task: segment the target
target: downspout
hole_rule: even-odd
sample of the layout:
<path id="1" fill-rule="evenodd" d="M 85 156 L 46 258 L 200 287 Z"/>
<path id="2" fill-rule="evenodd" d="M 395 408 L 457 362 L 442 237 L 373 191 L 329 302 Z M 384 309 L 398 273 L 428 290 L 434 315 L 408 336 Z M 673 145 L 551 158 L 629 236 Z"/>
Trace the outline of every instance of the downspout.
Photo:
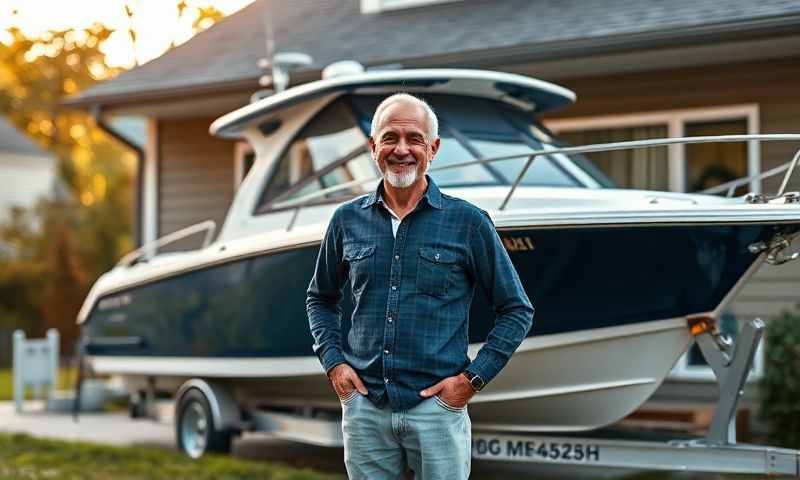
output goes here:
<path id="1" fill-rule="evenodd" d="M 104 120 L 102 116 L 102 109 L 100 105 L 96 105 L 91 108 L 91 113 L 98 127 L 113 138 L 134 151 L 137 159 L 136 163 L 135 184 L 135 199 L 133 207 L 133 237 L 137 248 L 143 245 L 142 221 L 143 203 L 143 187 L 145 154 L 142 148 L 133 143 Z"/>

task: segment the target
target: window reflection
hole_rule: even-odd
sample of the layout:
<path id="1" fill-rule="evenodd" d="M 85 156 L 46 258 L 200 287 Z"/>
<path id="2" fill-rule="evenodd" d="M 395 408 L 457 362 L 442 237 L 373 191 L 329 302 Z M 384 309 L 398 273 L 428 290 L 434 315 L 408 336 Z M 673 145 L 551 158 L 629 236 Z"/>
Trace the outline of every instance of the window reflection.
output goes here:
<path id="1" fill-rule="evenodd" d="M 434 171 L 430 173 L 431 176 L 440 187 L 455 186 L 475 184 L 498 184 L 499 182 L 488 172 L 486 168 L 480 165 L 473 165 L 466 167 L 457 167 L 450 169 L 439 171 Z M 441 143 L 440 148 L 429 168 L 433 168 L 472 161 L 476 158 L 455 138 L 443 134 L 441 137 Z"/>
<path id="2" fill-rule="evenodd" d="M 552 159 L 547 156 L 538 156 L 531 165 L 520 184 L 532 186 L 575 186 L 575 180 L 554 164 Z M 518 141 L 508 141 L 471 139 L 470 143 L 486 158 L 500 157 L 514 155 L 526 155 L 531 153 L 531 147 Z M 492 163 L 492 167 L 497 169 L 508 182 L 514 182 L 529 157 L 521 157 L 515 159 L 505 160 Z"/>
<path id="3" fill-rule="evenodd" d="M 299 198 L 320 190 L 355 180 L 365 180 L 377 176 L 377 169 L 373 166 L 368 154 L 367 137 L 356 124 L 354 117 L 341 101 L 336 101 L 315 117 L 302 131 L 286 150 L 278 162 L 275 170 L 262 197 L 261 208 L 270 204 Z M 334 192 L 323 198 L 331 198 L 356 195 L 364 192 L 363 186 L 356 186 L 345 190 Z"/>

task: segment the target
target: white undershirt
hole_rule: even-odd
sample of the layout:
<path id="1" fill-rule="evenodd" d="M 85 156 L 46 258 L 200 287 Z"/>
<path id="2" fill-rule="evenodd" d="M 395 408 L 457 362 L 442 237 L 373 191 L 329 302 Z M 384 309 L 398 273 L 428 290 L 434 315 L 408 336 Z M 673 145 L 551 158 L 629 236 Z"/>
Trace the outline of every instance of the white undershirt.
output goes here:
<path id="1" fill-rule="evenodd" d="M 391 218 L 391 224 L 394 238 L 396 238 L 396 234 L 400 224 L 401 220 L 397 214 L 385 203 L 379 194 L 378 200 L 383 206 L 390 214 Z"/>

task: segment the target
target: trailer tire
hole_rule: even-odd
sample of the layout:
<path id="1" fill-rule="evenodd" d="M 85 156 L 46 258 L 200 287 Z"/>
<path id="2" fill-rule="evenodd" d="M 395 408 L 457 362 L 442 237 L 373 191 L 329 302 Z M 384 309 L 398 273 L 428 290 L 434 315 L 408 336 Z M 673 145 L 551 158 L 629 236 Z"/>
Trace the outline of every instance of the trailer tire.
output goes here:
<path id="1" fill-rule="evenodd" d="M 176 438 L 179 449 L 192 458 L 200 458 L 205 452 L 213 452 L 226 453 L 230 451 L 233 437 L 232 432 L 228 429 L 221 429 L 215 424 L 208 399 L 199 389 L 191 388 L 182 395 L 178 404 L 175 426 Z"/>

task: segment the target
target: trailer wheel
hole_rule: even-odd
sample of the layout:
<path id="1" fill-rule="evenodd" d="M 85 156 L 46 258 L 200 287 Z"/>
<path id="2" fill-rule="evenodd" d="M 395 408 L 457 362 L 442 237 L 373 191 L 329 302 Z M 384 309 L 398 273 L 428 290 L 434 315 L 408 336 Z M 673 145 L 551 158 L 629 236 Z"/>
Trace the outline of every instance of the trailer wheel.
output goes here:
<path id="1" fill-rule="evenodd" d="M 208 399 L 199 389 L 191 388 L 180 399 L 177 410 L 176 426 L 176 437 L 179 449 L 192 458 L 199 458 L 206 452 L 230 452 L 232 440 L 232 432 L 228 430 L 219 430 L 214 423 Z"/>

